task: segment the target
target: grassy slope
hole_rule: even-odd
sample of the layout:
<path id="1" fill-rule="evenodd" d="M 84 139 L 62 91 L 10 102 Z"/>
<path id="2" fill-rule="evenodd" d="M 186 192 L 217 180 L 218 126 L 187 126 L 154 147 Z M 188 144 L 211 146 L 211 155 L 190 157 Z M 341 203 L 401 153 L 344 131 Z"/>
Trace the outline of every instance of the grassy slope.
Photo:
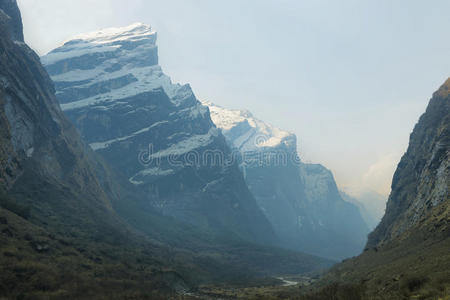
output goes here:
<path id="1" fill-rule="evenodd" d="M 432 210 L 419 224 L 396 240 L 382 247 L 369 250 L 358 257 L 347 261 L 334 267 L 324 279 L 323 284 L 335 281 L 361 283 L 367 287 L 367 294 L 374 299 L 386 299 L 415 297 L 419 299 L 433 299 L 439 296 L 450 295 L 450 199 Z"/>
<path id="2" fill-rule="evenodd" d="M 254 280 L 259 277 L 271 276 L 279 274 L 295 274 L 319 271 L 330 267 L 334 262 L 329 260 L 298 252 L 272 247 L 257 245 L 241 239 L 232 233 L 221 233 L 206 231 L 188 224 L 182 223 L 172 218 L 161 216 L 144 208 L 139 200 L 134 200 L 131 196 L 127 202 L 119 201 L 113 203 L 114 210 L 130 224 L 152 239 L 167 246 L 174 255 L 182 257 L 183 265 L 177 265 L 177 270 L 182 270 L 182 274 L 188 274 L 191 281 L 205 284 L 222 282 L 243 284 Z"/>
<path id="3" fill-rule="evenodd" d="M 82 238 L 61 236 L 37 226 L 7 210 L 0 207 L 0 295 L 13 299 L 60 299 L 64 297 L 72 299 L 122 299 L 126 297 L 148 299 L 164 299 L 171 295 L 170 276 L 178 276 L 169 270 L 164 268 L 154 260 L 151 254 L 154 250 L 149 250 L 145 253 L 143 248 L 135 248 L 111 245 L 103 243 L 93 243 Z"/>
<path id="4" fill-rule="evenodd" d="M 311 287 L 265 288 L 241 292 L 240 297 L 244 299 L 258 299 L 262 295 L 268 299 L 310 299 L 325 300 L 334 299 L 338 300 L 365 299 L 450 299 L 450 199 L 432 210 L 417 226 L 403 235 L 399 239 L 380 248 L 368 250 L 359 256 L 345 261 L 335 266 L 320 280 Z"/>
<path id="5" fill-rule="evenodd" d="M 259 246 L 228 236 L 219 236 L 206 232 L 201 232 L 192 227 L 141 209 L 131 196 L 125 200 L 116 199 L 113 206 L 117 212 L 126 217 L 131 225 L 142 229 L 145 233 L 138 233 L 125 222 L 104 212 L 93 209 L 86 211 L 80 204 L 80 195 L 69 187 L 60 187 L 42 182 L 37 176 L 23 176 L 20 183 L 21 189 L 15 189 L 14 197 L 0 195 L 0 209 L 2 206 L 0 257 L 1 282 L 0 295 L 16 298 L 21 295 L 40 298 L 68 296 L 73 298 L 82 295 L 93 298 L 113 296 L 119 298 L 134 294 L 140 298 L 172 295 L 174 289 L 190 289 L 200 283 L 226 282 L 230 284 L 247 285 L 262 277 L 277 274 L 307 272 L 330 266 L 332 262 L 308 255 L 279 249 Z"/>

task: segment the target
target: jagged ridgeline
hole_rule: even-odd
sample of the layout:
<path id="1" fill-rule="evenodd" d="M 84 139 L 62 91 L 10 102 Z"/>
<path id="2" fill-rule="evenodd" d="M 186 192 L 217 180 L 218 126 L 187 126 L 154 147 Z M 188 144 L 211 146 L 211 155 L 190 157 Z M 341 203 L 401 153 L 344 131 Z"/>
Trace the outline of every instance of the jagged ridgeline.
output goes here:
<path id="1" fill-rule="evenodd" d="M 276 240 L 272 227 L 259 208 L 248 189 L 236 163 L 229 163 L 230 150 L 223 136 L 211 121 L 208 109 L 197 100 L 189 85 L 173 84 L 168 76 L 163 73 L 158 63 L 156 33 L 148 25 L 138 23 L 122 28 L 113 28 L 77 36 L 43 57 L 42 61 L 55 83 L 58 98 L 65 113 L 80 131 L 83 139 L 144 195 L 147 206 L 169 216 L 207 230 L 230 232 L 248 240 L 266 244 L 275 244 Z"/>
<path id="2" fill-rule="evenodd" d="M 75 128 L 62 113 L 51 80 L 36 54 L 23 42 L 20 15 L 16 1 L 0 0 L 0 270 L 0 297 L 41 299 L 80 298 L 86 299 L 163 298 L 184 292 L 198 283 L 232 279 L 243 282 L 243 278 L 256 278 L 264 275 L 312 271 L 329 266 L 330 262 L 312 256 L 249 244 L 238 237 L 253 235 L 253 229 L 246 222 L 240 223 L 241 218 L 254 218 L 270 233 L 270 226 L 258 210 L 248 213 L 252 209 L 251 196 L 236 204 L 237 194 L 248 193 L 245 186 L 234 185 L 232 178 L 239 178 L 228 173 L 237 172 L 237 168 L 219 169 L 225 176 L 216 179 L 234 187 L 224 204 L 224 212 L 239 208 L 246 213 L 224 214 L 228 219 L 217 219 L 217 228 L 230 224 L 230 233 L 226 238 L 204 232 L 170 218 L 162 216 L 144 205 L 154 198 L 145 198 L 137 191 L 135 182 L 145 181 L 146 174 L 134 177 L 134 182 L 129 181 L 137 172 L 123 179 L 83 142 Z M 214 140 L 218 147 L 225 142 L 212 127 L 199 135 Z M 158 95 L 155 101 L 162 101 L 169 108 L 177 107 L 160 89 L 149 93 Z M 164 194 L 164 188 L 149 187 L 142 190 L 145 195 Z M 199 175 L 193 171 L 187 178 L 198 183 Z M 180 186 L 170 185 L 166 191 L 184 189 Z M 188 130 L 205 130 L 187 123 Z M 104 124 L 115 124 L 115 120 L 104 119 Z M 116 160 L 128 160 L 127 155 L 117 156 Z M 155 104 L 150 104 L 144 109 L 153 110 Z M 133 228 L 146 228 L 145 234 Z M 217 185 L 211 184 L 205 190 L 214 189 Z M 134 47 L 125 43 L 123 48 Z M 128 134 L 124 127 L 123 137 Z M 191 115 L 188 107 L 185 113 Z M 209 224 L 210 220 L 200 219 Z"/>
<path id="3" fill-rule="evenodd" d="M 210 102 L 204 102 L 210 108 L 212 119 L 217 127 L 221 129 L 231 147 L 242 156 L 241 167 L 245 175 L 245 179 L 258 204 L 271 223 L 284 246 L 289 248 L 303 251 L 334 259 L 341 259 L 360 254 L 366 242 L 369 231 L 356 206 L 343 200 L 340 195 L 332 173 L 321 165 L 302 163 L 297 152 L 297 137 L 293 134 L 275 127 L 255 118 L 250 112 L 246 111 L 225 109 Z"/>

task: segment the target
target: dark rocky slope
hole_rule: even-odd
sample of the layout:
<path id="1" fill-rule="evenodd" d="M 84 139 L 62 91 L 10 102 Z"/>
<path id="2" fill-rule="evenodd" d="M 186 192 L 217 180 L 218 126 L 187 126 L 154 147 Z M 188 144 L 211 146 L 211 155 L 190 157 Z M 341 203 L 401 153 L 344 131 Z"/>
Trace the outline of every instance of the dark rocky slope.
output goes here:
<path id="1" fill-rule="evenodd" d="M 450 79 L 448 79 L 433 96 L 411 135 L 408 149 L 402 158 L 395 173 L 392 184 L 392 191 L 387 204 L 386 213 L 378 227 L 370 234 L 367 248 L 363 254 L 336 266 L 324 279 L 321 283 L 340 282 L 356 284 L 355 290 L 365 290 L 370 299 L 436 299 L 450 294 L 450 169 Z"/>
<path id="2" fill-rule="evenodd" d="M 22 40 L 20 15 L 15 1 L 1 0 L 0 7 L 12 13 L 9 17 L 4 11 L 0 10 L 0 182 L 0 221 L 1 225 L 0 262 L 1 275 L 0 296 L 16 298 L 37 297 L 75 297 L 83 292 L 86 298 L 96 297 L 96 293 L 106 289 L 124 295 L 130 293 L 130 289 L 116 288 L 111 282 L 126 278 L 136 294 L 146 291 L 156 291 L 154 295 L 172 293 L 172 284 L 163 277 L 174 276 L 183 285 L 183 279 L 169 268 L 163 271 L 164 247 L 150 243 L 119 218 L 112 209 L 111 199 L 106 186 L 102 186 L 96 176 L 96 168 L 99 163 L 92 152 L 86 150 L 75 129 L 62 114 L 54 94 L 53 85 L 38 57 Z M 141 288 L 136 286 L 137 282 L 146 278 L 150 281 Z M 149 269 L 138 269 L 142 266 L 136 260 L 141 260 Z M 118 272 L 109 274 L 108 269 Z"/>
<path id="3" fill-rule="evenodd" d="M 386 213 L 381 222 L 369 238 L 368 247 L 375 247 L 396 239 L 399 236 L 408 231 L 426 217 L 432 209 L 450 200 L 450 161 L 449 157 L 450 145 L 450 78 L 442 86 L 433 96 L 427 108 L 426 112 L 422 115 L 411 136 L 408 149 L 402 158 L 394 175 L 392 186 L 392 191 L 387 204 Z"/>
<path id="4" fill-rule="evenodd" d="M 9 34 L 12 40 L 18 41 L 20 42 L 24 42 L 23 28 L 21 16 L 20 11 L 17 5 L 15 0 L 5 0 L 0 2 L 0 8 L 5 14 L 3 22 L 5 22 L 9 29 Z"/>

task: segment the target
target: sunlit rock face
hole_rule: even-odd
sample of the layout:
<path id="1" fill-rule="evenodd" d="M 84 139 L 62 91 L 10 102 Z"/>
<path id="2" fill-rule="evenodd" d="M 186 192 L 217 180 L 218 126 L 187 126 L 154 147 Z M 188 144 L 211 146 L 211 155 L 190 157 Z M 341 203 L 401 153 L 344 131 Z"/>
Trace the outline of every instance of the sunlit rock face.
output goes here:
<path id="1" fill-rule="evenodd" d="M 361 216 L 357 207 L 345 201 L 341 197 L 331 172 L 321 165 L 302 163 L 297 153 L 297 139 L 295 135 L 266 123 L 256 118 L 248 111 L 226 109 L 209 102 L 204 103 L 210 107 L 212 120 L 222 131 L 231 147 L 237 152 L 241 154 L 240 166 L 250 190 L 255 197 L 259 206 L 270 221 L 276 232 L 280 236 L 284 246 L 336 259 L 340 259 L 359 254 L 365 245 L 368 228 Z"/>
<path id="2" fill-rule="evenodd" d="M 137 23 L 127 27 L 107 29 L 77 36 L 41 58 L 55 84 L 58 98 L 65 113 L 74 123 L 93 150 L 100 154 L 144 194 L 143 205 L 204 228 L 235 233 L 244 238 L 263 243 L 273 243 L 275 238 L 272 228 L 253 198 L 236 163 L 231 158 L 231 151 L 220 131 L 212 123 L 208 109 L 197 100 L 189 85 L 173 84 L 168 76 L 164 74 L 159 66 L 155 32 L 148 25 Z"/>

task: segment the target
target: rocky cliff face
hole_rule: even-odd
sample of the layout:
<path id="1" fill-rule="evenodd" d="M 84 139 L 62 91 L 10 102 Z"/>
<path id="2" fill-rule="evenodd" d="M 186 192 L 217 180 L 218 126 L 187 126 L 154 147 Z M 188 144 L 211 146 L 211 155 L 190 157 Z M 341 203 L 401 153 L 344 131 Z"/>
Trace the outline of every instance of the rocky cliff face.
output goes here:
<path id="1" fill-rule="evenodd" d="M 3 21 L 7 26 L 10 38 L 15 41 L 24 42 L 23 29 L 22 21 L 21 16 L 16 0 L 4 0 L 0 2 L 0 10 L 4 11 Z"/>
<path id="2" fill-rule="evenodd" d="M 232 148 L 241 155 L 241 167 L 250 190 L 253 194 L 264 213 L 271 222 L 276 232 L 282 239 L 285 246 L 336 259 L 340 259 L 359 254 L 365 244 L 368 229 L 361 217 L 357 208 L 352 204 L 342 200 L 331 172 L 321 165 L 305 164 L 300 161 L 296 148 L 297 139 L 295 135 L 265 123 L 255 118 L 248 111 L 231 110 L 206 102 L 210 109 L 213 122 L 222 130 Z"/>
<path id="3" fill-rule="evenodd" d="M 146 196 L 144 202 L 150 208 L 157 209 L 162 213 L 204 228 L 233 232 L 247 239 L 260 242 L 273 242 L 275 238 L 271 226 L 260 210 L 248 189 L 236 164 L 228 159 L 231 152 L 224 138 L 211 121 L 208 109 L 199 102 L 188 85 L 173 84 L 158 65 L 156 34 L 149 26 L 138 23 L 122 28 L 113 28 L 78 36 L 41 58 L 55 83 L 58 98 L 65 113 L 80 131 L 85 141 L 109 162 Z"/>
<path id="4" fill-rule="evenodd" d="M 45 70 L 40 64 L 39 57 L 25 44 L 17 40 L 12 41 L 8 32 L 16 34 L 11 25 L 20 22 L 20 18 L 14 20 L 14 15 L 8 17 L 2 12 L 1 19 L 1 41 L 2 52 L 0 74 L 0 103 L 1 139 L 2 137 L 0 167 L 2 188 L 13 193 L 21 193 L 28 189 L 32 191 L 29 185 L 32 182 L 37 183 L 40 179 L 48 184 L 52 183 L 54 189 L 63 188 L 62 182 L 69 184 L 78 192 L 85 191 L 85 201 L 94 203 L 100 209 L 108 210 L 111 206 L 97 180 L 89 161 L 90 157 L 84 152 L 84 146 L 74 128 L 66 119 L 59 108 L 55 97 L 52 83 Z M 2 7 L 6 7 L 14 13 L 18 12 L 16 5 L 14 10 L 12 6 L 16 4 L 11 1 L 1 1 Z"/>
<path id="5" fill-rule="evenodd" d="M 108 280 L 124 279 L 120 271 L 130 272 L 143 279 L 143 273 L 135 272 L 136 266 L 130 257 L 147 262 L 148 267 L 160 263 L 162 253 L 116 215 L 112 208 L 113 195 L 105 182 L 101 183 L 96 173 L 104 167 L 91 150 L 85 146 L 75 128 L 64 116 L 55 97 L 53 85 L 39 58 L 22 40 L 20 14 L 15 1 L 0 0 L 0 204 L 0 266 L 1 272 L 0 297 L 12 298 L 61 297 L 61 289 L 65 297 L 78 299 L 80 291 L 72 285 L 74 281 L 86 287 L 83 298 L 96 298 L 96 293 L 102 293 L 86 286 L 107 284 Z M 165 289 L 170 287 L 153 272 L 146 272 L 145 277 L 155 291 L 159 290 L 158 283 Z M 117 273 L 111 274 L 111 269 L 105 270 L 106 265 L 113 266 Z M 134 291 L 143 290 L 132 283 Z M 116 266 L 127 263 L 128 269 Z M 178 277 L 178 283 L 183 283 L 182 279 Z M 96 268 L 96 274 L 91 273 Z"/>
<path id="6" fill-rule="evenodd" d="M 367 247 L 361 255 L 337 265 L 321 280 L 322 285 L 332 282 L 351 284 L 359 283 L 358 289 L 365 291 L 367 298 L 376 298 L 381 295 L 387 299 L 438 299 L 447 297 L 450 286 L 450 195 L 449 190 L 450 180 L 449 176 L 450 126 L 450 80 L 449 78 L 433 96 L 426 111 L 421 117 L 411 134 L 409 147 L 399 163 L 392 182 L 392 191 L 387 204 L 385 216 L 375 230 L 370 234 Z"/>
<path id="7" fill-rule="evenodd" d="M 370 247 L 380 246 L 395 239 L 424 220 L 432 209 L 450 201 L 450 161 L 449 157 L 450 149 L 450 80 L 449 78 L 433 96 L 426 110 L 415 127 L 410 137 L 409 147 L 399 163 L 392 182 L 392 191 L 387 204 L 386 213 L 378 227 L 370 235 L 368 245 Z"/>

